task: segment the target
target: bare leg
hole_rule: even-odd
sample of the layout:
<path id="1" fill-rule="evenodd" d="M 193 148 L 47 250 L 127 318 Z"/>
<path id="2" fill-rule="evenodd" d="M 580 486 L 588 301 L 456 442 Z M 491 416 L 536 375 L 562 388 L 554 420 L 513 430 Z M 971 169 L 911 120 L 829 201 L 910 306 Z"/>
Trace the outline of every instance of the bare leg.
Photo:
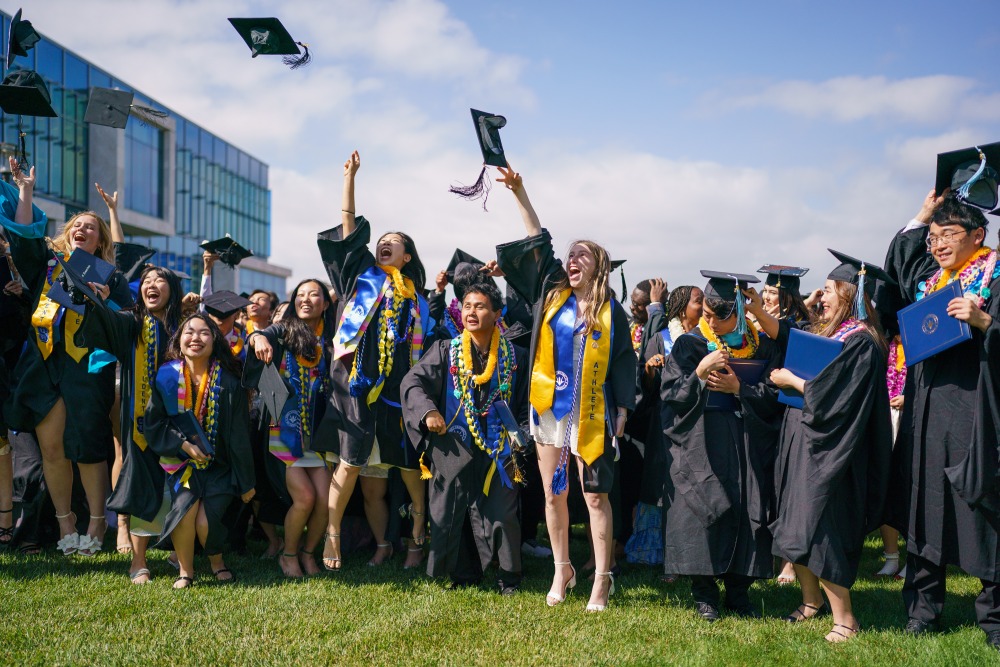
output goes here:
<path id="1" fill-rule="evenodd" d="M 150 537 L 133 535 L 129 535 L 131 543 L 132 553 L 132 560 L 129 571 L 130 576 L 143 569 L 149 569 L 146 558 Z M 132 578 L 133 583 L 140 584 L 148 582 L 150 579 L 149 575 L 145 573 L 139 577 Z"/>
<path id="2" fill-rule="evenodd" d="M 589 513 L 595 563 L 595 576 L 589 604 L 606 606 L 611 591 L 612 579 L 609 575 L 613 553 L 613 521 L 608 493 L 593 493 L 583 492 Z M 581 477 L 581 488 L 583 483 L 584 461 L 577 456 L 578 469 Z M 605 572 L 605 577 L 599 574 Z"/>
<path id="3" fill-rule="evenodd" d="M 780 585 L 788 585 L 794 583 L 796 580 L 796 571 L 794 565 L 789 561 L 782 559 L 782 568 L 776 582 Z"/>
<path id="4" fill-rule="evenodd" d="M 568 490 L 556 496 L 552 491 L 552 478 L 559 464 L 561 450 L 557 447 L 539 444 L 536 448 L 539 464 L 539 468 L 545 494 L 545 509 L 546 525 L 550 540 L 555 566 L 554 576 L 546 602 L 551 606 L 561 602 L 570 583 L 575 583 L 575 571 L 570 563 L 569 546 L 569 522 L 567 501 Z"/>
<path id="5" fill-rule="evenodd" d="M 819 579 L 805 566 L 794 564 L 794 569 L 802 591 L 803 604 L 794 611 L 789 617 L 799 620 L 813 617 L 823 607 L 824 601 Z"/>
<path id="6" fill-rule="evenodd" d="M 385 542 L 385 533 L 388 521 L 388 508 L 385 497 L 387 490 L 387 478 L 363 477 L 359 479 L 364 501 L 364 508 L 366 517 L 376 543 L 376 550 L 368 564 L 374 566 L 380 565 L 392 556 L 392 544 Z"/>
<path id="7" fill-rule="evenodd" d="M 885 562 L 880 570 L 874 574 L 877 577 L 894 577 L 899 571 L 901 566 L 899 548 L 899 532 L 893 528 L 887 525 L 880 526 L 880 534 L 883 542 L 884 556 Z"/>
<path id="8" fill-rule="evenodd" d="M 49 412 L 36 427 L 35 432 L 41 453 L 44 479 L 58 518 L 60 537 L 76 535 L 76 517 L 71 512 L 71 503 L 73 479 L 72 463 L 66 458 L 63 443 L 66 411 L 64 402 L 60 397 Z"/>
<path id="9" fill-rule="evenodd" d="M 196 534 L 197 530 L 196 525 L 201 509 L 201 503 L 196 501 L 192 507 L 178 523 L 170 535 L 179 567 L 179 576 L 194 579 L 194 551 Z M 191 584 L 179 578 L 174 584 L 174 588 L 186 588 Z"/>
<path id="10" fill-rule="evenodd" d="M 342 562 L 339 537 L 343 515 L 356 483 L 360 471 L 359 467 L 351 466 L 341 462 L 337 467 L 331 478 L 328 502 L 328 520 L 327 529 L 328 537 L 325 544 L 323 556 L 324 566 L 329 570 L 340 570 Z"/>
<path id="11" fill-rule="evenodd" d="M 103 462 L 90 464 L 78 463 L 80 476 L 90 510 L 90 521 L 86 534 L 102 543 L 108 526 L 105 516 L 105 510 L 109 487 L 109 479 L 107 465 Z M 98 546 L 86 552 L 92 554 L 101 550 Z"/>
<path id="12" fill-rule="evenodd" d="M 407 551 L 407 556 L 404 562 L 404 568 L 411 568 L 419 566 L 423 559 L 423 546 L 425 539 L 427 522 L 425 506 L 426 490 L 425 480 L 420 479 L 420 470 L 401 470 L 401 477 L 411 498 L 412 530 L 411 544 Z"/>
<path id="13" fill-rule="evenodd" d="M 286 472 L 286 484 L 293 502 L 286 515 L 284 524 L 285 532 L 285 550 L 279 557 L 279 564 L 286 577 L 301 578 L 303 574 L 299 562 L 298 555 L 299 545 L 302 534 L 316 501 L 316 495 L 305 468 L 287 467 Z"/>
<path id="14" fill-rule="evenodd" d="M 313 554 L 322 538 L 328 522 L 328 516 L 327 495 L 329 494 L 331 473 L 327 467 L 306 468 L 309 481 L 316 499 L 306 525 L 306 532 L 304 542 L 304 546 L 299 553 L 300 564 L 304 572 L 309 575 L 315 575 L 321 573 Z"/>
<path id="15" fill-rule="evenodd" d="M 857 620 L 853 613 L 849 589 L 824 580 L 822 584 L 827 593 L 830 604 L 835 626 L 826 636 L 827 641 L 836 643 L 845 641 L 857 634 L 859 627 Z"/>

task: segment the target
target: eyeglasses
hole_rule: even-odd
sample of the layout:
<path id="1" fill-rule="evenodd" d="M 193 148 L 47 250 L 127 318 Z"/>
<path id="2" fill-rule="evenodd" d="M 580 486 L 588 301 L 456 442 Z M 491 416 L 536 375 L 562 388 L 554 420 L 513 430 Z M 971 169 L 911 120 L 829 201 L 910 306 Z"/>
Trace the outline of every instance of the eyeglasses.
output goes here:
<path id="1" fill-rule="evenodd" d="M 958 240 L 963 235 L 969 233 L 967 229 L 962 231 L 947 231 L 937 236 L 931 235 L 928 236 L 925 242 L 928 249 L 931 249 L 940 244 L 949 245 Z"/>

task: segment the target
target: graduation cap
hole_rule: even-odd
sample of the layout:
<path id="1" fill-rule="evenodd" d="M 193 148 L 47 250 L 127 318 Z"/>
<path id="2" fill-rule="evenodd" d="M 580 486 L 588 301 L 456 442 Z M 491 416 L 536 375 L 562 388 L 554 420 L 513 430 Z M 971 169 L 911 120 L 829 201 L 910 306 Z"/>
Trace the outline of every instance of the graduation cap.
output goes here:
<path id="1" fill-rule="evenodd" d="M 130 116 L 134 116 L 141 122 L 147 124 L 166 117 L 166 112 L 148 107 L 132 104 L 134 97 L 134 93 L 130 91 L 95 87 L 91 91 L 88 104 L 84 118 L 84 122 L 120 129 L 124 129 Z"/>
<path id="2" fill-rule="evenodd" d="M 485 266 L 485 262 L 480 260 L 460 249 L 456 249 L 446 269 L 446 274 L 449 282 L 453 284 L 457 275 L 461 275 L 469 270 L 462 265 L 466 265 L 474 271 L 477 271 Z"/>
<path id="3" fill-rule="evenodd" d="M 264 364 L 257 386 L 261 399 L 269 414 L 272 422 L 278 422 L 283 408 L 290 394 L 288 387 L 277 366 L 273 363 Z"/>
<path id="4" fill-rule="evenodd" d="M 51 104 L 51 97 L 43 78 L 32 70 L 16 70 L 7 74 L 0 84 L 0 109 L 7 114 L 17 115 L 18 152 L 17 157 L 19 166 L 23 169 L 27 167 L 26 143 L 25 134 L 21 126 L 23 116 L 50 117 L 59 117 Z"/>
<path id="5" fill-rule="evenodd" d="M 1000 143 L 991 143 L 964 149 L 938 154 L 935 190 L 939 196 L 946 188 L 950 188 L 958 200 L 990 214 L 998 209 L 998 184 L 1000 184 Z"/>
<path id="6" fill-rule="evenodd" d="M 449 188 L 450 192 L 468 200 L 483 199 L 483 207 L 486 211 L 486 204 L 491 186 L 490 182 L 486 175 L 486 166 L 507 167 L 507 162 L 498 131 L 506 125 L 506 117 L 472 109 L 470 109 L 478 140 L 483 157 L 483 167 L 477 180 L 472 186 L 453 186 Z"/>
<path id="7" fill-rule="evenodd" d="M 780 289 L 785 289 L 791 292 L 798 292 L 800 289 L 800 278 L 808 272 L 809 268 L 804 268 L 781 265 L 775 265 L 770 264 L 762 266 L 757 272 L 766 274 L 765 285 L 776 287 Z"/>
<path id="8" fill-rule="evenodd" d="M 27 56 L 27 51 L 33 48 L 40 39 L 40 35 L 34 29 L 30 21 L 20 19 L 23 11 L 19 8 L 11 21 L 6 56 L 6 68 L 10 69 L 16 56 Z"/>
<path id="9" fill-rule="evenodd" d="M 829 273 L 828 279 L 850 283 L 858 287 L 854 307 L 854 313 L 857 318 L 863 320 L 868 318 L 867 305 L 867 300 L 873 297 L 876 285 L 876 281 L 880 280 L 891 285 L 897 284 L 882 268 L 877 265 L 871 264 L 834 250 L 827 249 L 841 263 Z"/>
<path id="10" fill-rule="evenodd" d="M 292 69 L 296 69 L 311 62 L 311 58 L 307 44 L 295 41 L 279 19 L 271 17 L 269 18 L 228 18 L 230 22 L 249 47 L 254 59 L 259 55 L 284 55 L 283 63 Z M 305 50 L 303 54 L 299 47 Z"/>
<path id="11" fill-rule="evenodd" d="M 755 276 L 746 274 L 701 270 L 701 275 L 709 280 L 704 290 L 705 299 L 717 299 L 734 303 L 728 313 L 715 313 L 722 319 L 727 319 L 735 313 L 737 317 L 737 332 L 746 333 L 746 323 L 745 310 L 746 300 L 742 292 L 751 284 L 755 284 L 761 281 Z"/>
<path id="12" fill-rule="evenodd" d="M 199 246 L 205 250 L 219 255 L 220 261 L 234 269 L 243 259 L 253 256 L 253 253 L 243 247 L 238 243 L 227 233 L 223 238 L 211 241 L 205 241 Z"/>
<path id="13" fill-rule="evenodd" d="M 64 261 L 58 253 L 53 255 L 63 269 L 59 277 L 49 289 L 48 297 L 63 306 L 80 314 L 84 313 L 85 297 L 97 305 L 103 303 L 103 299 L 89 287 L 88 283 L 106 285 L 116 269 L 113 265 L 96 256 L 78 248 L 72 252 L 68 261 Z"/>
<path id="14" fill-rule="evenodd" d="M 207 312 L 221 320 L 223 320 L 249 305 L 250 301 L 231 291 L 227 290 L 220 290 L 204 297 L 203 302 L 204 307 Z"/>

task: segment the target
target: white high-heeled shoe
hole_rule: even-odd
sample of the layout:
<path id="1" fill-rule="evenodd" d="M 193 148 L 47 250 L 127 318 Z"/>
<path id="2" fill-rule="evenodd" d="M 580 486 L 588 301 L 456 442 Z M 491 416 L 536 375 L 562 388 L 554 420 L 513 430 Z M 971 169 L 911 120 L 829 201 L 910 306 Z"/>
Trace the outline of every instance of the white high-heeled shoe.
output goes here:
<path id="1" fill-rule="evenodd" d="M 63 555 L 67 556 L 75 554 L 79 551 L 80 545 L 80 535 L 75 532 L 64 535 L 57 543 L 57 547 Z M 75 525 L 76 517 L 72 512 L 62 515 L 56 515 L 57 520 L 66 518 L 73 516 Z"/>
<path id="2" fill-rule="evenodd" d="M 608 599 L 614 594 L 615 590 L 614 576 L 611 572 L 597 573 L 595 571 L 595 582 L 596 584 L 597 577 L 606 576 L 610 578 L 610 585 L 608 593 Z M 607 607 L 607 603 L 603 604 L 589 603 L 586 608 L 586 612 L 601 612 L 605 611 Z"/>
<path id="3" fill-rule="evenodd" d="M 570 565 L 572 571 L 572 575 L 565 585 L 561 595 L 555 591 L 551 590 L 547 593 L 546 600 L 547 605 L 551 607 L 559 604 L 563 602 L 569 590 L 572 590 L 576 585 L 576 572 L 571 563 L 568 561 L 564 562 L 558 562 L 554 563 L 555 566 Z"/>

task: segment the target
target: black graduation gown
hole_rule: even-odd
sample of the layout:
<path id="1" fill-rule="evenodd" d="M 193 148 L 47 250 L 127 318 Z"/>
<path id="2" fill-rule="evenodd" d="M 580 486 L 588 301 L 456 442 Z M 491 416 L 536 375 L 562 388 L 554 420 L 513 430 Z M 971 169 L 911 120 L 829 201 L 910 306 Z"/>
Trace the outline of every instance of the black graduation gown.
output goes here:
<path id="1" fill-rule="evenodd" d="M 781 356 L 776 344 L 763 335 L 754 358 L 768 362 L 760 383 L 750 386 L 742 382 L 738 399 L 742 411 L 705 410 L 709 392 L 694 371 L 708 352 L 706 339 L 696 329 L 676 340 L 660 376 L 664 432 L 670 447 L 670 470 L 664 489 L 665 572 L 684 575 L 710 575 L 737 574 L 759 578 L 772 577 L 771 536 L 766 527 L 773 512 L 773 463 L 782 406 L 777 402 L 777 391 L 767 378 Z"/>
<path id="2" fill-rule="evenodd" d="M 774 554 L 806 567 L 820 578 L 849 589 L 855 581 L 866 535 L 882 523 L 892 446 L 892 433 L 886 385 L 886 353 L 870 334 L 864 331 L 847 336 L 843 350 L 823 371 L 805 385 L 804 409 L 787 408 L 783 423 L 776 471 L 777 519 L 770 525 L 774 538 Z M 786 350 L 790 325 L 782 321 L 778 343 Z"/>
<path id="3" fill-rule="evenodd" d="M 986 334 L 973 327 L 971 339 L 908 368 L 904 404 L 893 464 L 894 478 L 890 519 L 907 537 L 907 551 L 939 565 L 954 565 L 977 578 L 1000 582 L 1000 482 L 997 465 L 1000 426 L 1000 278 L 989 283 L 991 294 L 982 309 L 994 318 Z M 904 280 L 901 287 L 914 291 L 891 290 L 900 304 L 914 302 L 916 286 L 938 268 L 925 260 L 926 228 L 897 235 L 889 248 L 890 272 L 923 271 Z"/>
<path id="4" fill-rule="evenodd" d="M 440 435 L 428 432 L 421 421 L 428 412 L 436 410 L 445 416 L 448 386 L 450 341 L 440 341 L 434 344 L 406 376 L 401 387 L 404 420 L 410 440 L 425 448 L 433 476 L 429 486 L 428 506 L 430 515 L 431 537 L 427 573 L 433 577 L 470 571 L 460 561 L 465 523 L 467 516 L 478 555 L 479 571 L 485 570 L 496 556 L 506 585 L 515 585 L 521 571 L 520 525 L 517 513 L 519 490 L 516 484 L 512 490 L 503 486 L 498 475 L 494 474 L 487 494 L 483 493 L 484 483 L 494 461 L 477 446 L 468 447 L 450 432 Z M 526 350 L 515 346 L 516 367 L 509 406 L 523 429 L 527 433 L 529 376 Z M 506 468 L 509 477 L 513 480 L 513 462 L 509 459 Z M 475 371 L 481 372 L 478 358 L 474 358 Z M 486 400 L 486 395 L 479 395 L 476 400 Z M 487 424 L 480 420 L 484 433 Z"/>
<path id="5" fill-rule="evenodd" d="M 330 364 L 331 389 L 328 409 L 317 429 L 313 447 L 317 451 L 330 451 L 338 454 L 343 462 L 352 466 L 364 466 L 370 458 L 374 441 L 378 438 L 381 462 L 410 470 L 418 468 L 418 457 L 413 447 L 407 440 L 401 424 L 402 410 L 389 403 L 399 404 L 400 384 L 410 366 L 409 345 L 397 345 L 391 373 L 385 380 L 379 400 L 369 407 L 364 396 L 356 398 L 350 395 L 349 380 L 354 355 L 348 355 Z M 318 244 L 322 260 L 337 297 L 335 321 L 339 323 L 345 307 L 353 294 L 359 276 L 377 263 L 368 246 L 371 234 L 369 222 L 362 216 L 357 216 L 356 229 L 344 239 L 341 226 L 322 232 L 318 236 Z M 377 323 L 385 303 L 379 303 L 365 334 L 363 369 L 367 377 L 378 378 Z"/>
<path id="6" fill-rule="evenodd" d="M 256 483 L 249 431 L 249 409 L 247 391 L 241 387 L 240 379 L 223 370 L 220 374 L 219 411 L 215 456 L 209 466 L 203 470 L 194 470 L 190 478 L 189 488 L 170 489 L 172 501 L 170 509 L 165 519 L 160 545 L 166 541 L 175 527 L 197 501 L 202 501 L 209 523 L 208 541 L 204 546 L 207 555 L 220 554 L 228 533 L 222 519 L 233 499 L 253 489 Z M 165 400 L 176 401 L 176 397 L 164 397 L 158 388 L 154 388 L 146 413 L 146 437 L 150 449 L 160 456 L 187 459 L 181 448 L 185 440 L 183 434 L 172 424 L 165 406 Z"/>
<path id="7" fill-rule="evenodd" d="M 507 284 L 530 306 L 532 329 L 528 359 L 532 364 L 535 357 L 540 329 L 544 322 L 544 304 L 546 296 L 566 274 L 561 263 L 555 256 L 549 231 L 543 230 L 541 234 L 497 246 L 497 262 L 504 274 Z M 609 387 L 618 407 L 623 407 L 631 412 L 635 409 L 636 394 L 635 387 L 637 359 L 632 347 L 627 317 L 621 305 L 612 299 L 611 305 L 613 336 L 605 386 Z M 613 480 L 603 478 L 607 475 L 596 475 L 602 479 L 585 480 L 586 491 L 604 493 L 610 492 Z M 611 442 L 613 434 L 605 432 L 605 458 L 613 451 Z M 585 466 L 594 474 L 597 470 L 599 459 L 591 466 Z"/>
<path id="8" fill-rule="evenodd" d="M 656 376 L 651 380 L 644 380 L 645 364 L 656 355 L 665 355 L 665 345 L 658 329 L 648 340 L 637 369 L 638 386 L 642 393 L 637 406 L 637 412 L 641 409 L 646 409 L 648 418 L 646 435 L 644 441 L 643 471 L 640 493 L 640 501 L 648 505 L 658 505 L 663 497 L 663 491 L 669 465 L 669 451 L 663 431 L 661 416 L 662 407 L 659 391 L 660 376 Z"/>
<path id="9" fill-rule="evenodd" d="M 148 445 L 144 451 L 134 440 L 131 410 L 135 391 L 134 360 L 142 330 L 142 322 L 134 312 L 115 312 L 102 305 L 98 306 L 88 303 L 80 335 L 87 345 L 108 351 L 120 360 L 121 395 L 120 428 L 123 456 L 123 465 L 117 482 L 108 501 L 108 508 L 119 513 L 137 516 L 148 522 L 153 520 L 162 504 L 165 475 L 159 464 L 159 457 Z M 156 324 L 160 328 L 156 367 L 164 360 L 170 335 L 161 324 Z M 140 406 L 139 418 L 144 416 L 145 406 Z M 154 377 L 150 379 L 151 387 L 155 381 L 155 367 Z"/>
<path id="10" fill-rule="evenodd" d="M 92 350 L 88 350 L 79 363 L 66 352 L 64 342 L 66 320 L 64 316 L 54 329 L 55 341 L 52 353 L 45 360 L 37 344 L 37 331 L 33 328 L 14 372 L 16 387 L 5 404 L 4 415 L 12 430 L 33 431 L 61 397 L 65 401 L 67 426 L 63 439 L 66 458 L 79 463 L 100 463 L 107 459 L 112 449 L 113 437 L 110 414 L 115 392 L 115 363 L 106 364 L 96 374 L 88 371 Z M 37 308 L 49 262 L 56 262 L 51 253 L 41 256 L 31 253 L 14 257 L 20 268 L 23 264 L 29 272 L 41 271 L 42 277 L 34 296 L 32 312 Z M 133 301 L 128 285 L 120 270 L 116 270 L 109 281 L 110 299 L 123 308 L 131 306 Z M 126 244 L 115 244 L 116 266 L 122 268 Z M 39 267 L 32 264 L 29 258 L 36 259 L 45 258 Z M 83 343 L 78 334 L 76 343 Z"/>

